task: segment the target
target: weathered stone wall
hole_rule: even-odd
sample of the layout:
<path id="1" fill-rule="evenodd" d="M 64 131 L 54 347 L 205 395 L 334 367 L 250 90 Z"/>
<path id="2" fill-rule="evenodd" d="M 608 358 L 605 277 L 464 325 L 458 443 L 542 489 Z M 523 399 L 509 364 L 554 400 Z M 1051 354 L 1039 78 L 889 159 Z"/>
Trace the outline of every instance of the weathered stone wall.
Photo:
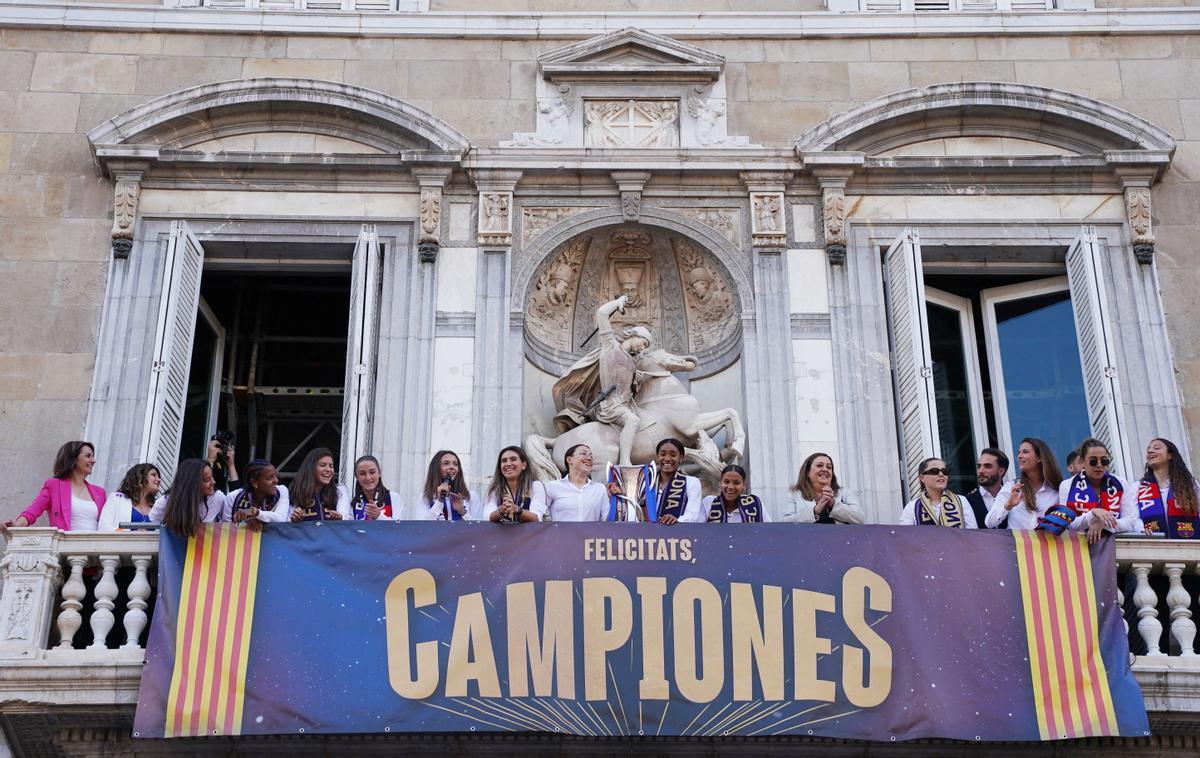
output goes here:
<path id="1" fill-rule="evenodd" d="M 9 29 L 0 33 L 0 326 L 0 470 L 8 495 L 0 504 L 0 516 L 11 516 L 33 496 L 59 443 L 82 433 L 109 255 L 112 184 L 96 175 L 84 133 L 101 122 L 151 98 L 194 85 L 243 77 L 296 76 L 347 82 L 394 95 L 447 121 L 478 145 L 488 146 L 534 127 L 535 56 L 573 40 L 355 38 L 184 33 L 114 33 Z M 1173 168 L 1153 193 L 1158 255 L 1167 318 L 1194 449 L 1200 449 L 1200 338 L 1195 337 L 1200 270 L 1193 251 L 1200 224 L 1200 35 L 776 40 L 688 40 L 727 57 L 730 132 L 765 145 L 785 147 L 808 128 L 853 105 L 896 90 L 958 80 L 1014 81 L 1057 88 L 1111 102 L 1164 127 L 1179 143 Z M 563 10 L 585 3 L 509 0 L 511 5 Z M 712 0 L 703 8 L 748 10 L 747 4 Z M 467 0 L 435 0 L 435 9 L 456 9 Z M 651 9 L 674 10 L 685 3 L 663 0 Z M 761 0 L 762 10 L 784 3 Z"/>

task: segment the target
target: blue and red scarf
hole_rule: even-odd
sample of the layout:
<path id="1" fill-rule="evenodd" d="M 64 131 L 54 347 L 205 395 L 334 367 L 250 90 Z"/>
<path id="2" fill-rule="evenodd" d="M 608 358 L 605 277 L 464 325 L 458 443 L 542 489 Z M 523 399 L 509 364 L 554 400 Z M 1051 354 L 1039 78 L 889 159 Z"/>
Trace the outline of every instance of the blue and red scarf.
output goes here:
<path id="1" fill-rule="evenodd" d="M 1178 507 L 1172 491 L 1172 496 L 1165 499 L 1156 479 L 1143 479 L 1139 484 L 1137 496 L 1140 515 L 1146 527 L 1155 533 L 1164 533 L 1168 539 L 1194 539 L 1200 527 L 1200 516 L 1187 514 Z"/>
<path id="2" fill-rule="evenodd" d="M 1121 483 L 1114 475 L 1106 472 L 1099 492 L 1091 485 L 1084 473 L 1076 474 L 1070 481 L 1066 505 L 1080 515 L 1097 508 L 1107 510 L 1117 515 L 1120 513 L 1120 504 L 1123 493 L 1123 487 Z"/>
<path id="3" fill-rule="evenodd" d="M 376 488 L 373 501 L 368 501 L 364 493 L 358 492 L 352 504 L 352 510 L 354 521 L 367 521 L 366 506 L 371 502 L 380 507 L 380 518 L 392 518 L 392 507 L 390 491 L 385 491 L 382 485 Z"/>

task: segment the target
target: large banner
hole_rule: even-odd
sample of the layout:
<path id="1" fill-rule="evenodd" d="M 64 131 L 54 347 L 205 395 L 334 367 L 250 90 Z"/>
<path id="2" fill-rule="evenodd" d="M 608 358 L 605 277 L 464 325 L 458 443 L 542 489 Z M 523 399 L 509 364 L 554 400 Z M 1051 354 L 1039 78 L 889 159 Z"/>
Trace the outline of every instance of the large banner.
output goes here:
<path id="1" fill-rule="evenodd" d="M 754 736 L 807 735 L 886 741 L 936 737 L 970 740 L 1041 740 L 1149 733 L 1142 695 L 1129 669 L 1127 639 L 1117 603 L 1112 539 L 1090 549 L 1079 535 L 878 526 L 555 524 L 330 522 L 269 526 L 260 534 L 227 525 L 208 525 L 191 541 L 162 533 L 159 590 L 135 722 L 135 736 L 488 731 L 618 735 Z"/>

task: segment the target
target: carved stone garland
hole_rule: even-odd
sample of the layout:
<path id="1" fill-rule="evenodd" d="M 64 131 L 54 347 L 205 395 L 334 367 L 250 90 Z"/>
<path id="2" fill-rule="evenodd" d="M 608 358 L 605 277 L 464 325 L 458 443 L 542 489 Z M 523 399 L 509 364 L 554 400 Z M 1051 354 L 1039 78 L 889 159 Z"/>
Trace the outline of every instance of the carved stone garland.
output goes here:
<path id="1" fill-rule="evenodd" d="M 114 186 L 114 219 L 111 235 L 113 256 L 120 259 L 127 258 L 132 248 L 135 224 L 140 193 L 140 175 L 134 176 L 119 176 Z"/>
<path id="2" fill-rule="evenodd" d="M 822 212 L 825 240 L 825 248 L 829 262 L 835 264 L 843 264 L 846 258 L 847 240 L 845 230 L 845 217 L 846 213 L 844 189 L 840 187 L 829 187 L 823 190 L 822 203 Z"/>
<path id="3" fill-rule="evenodd" d="M 1128 222 L 1132 233 L 1132 243 L 1135 256 L 1139 263 L 1149 264 L 1153 259 L 1155 239 L 1153 235 L 1151 213 L 1151 192 L 1149 187 L 1137 186 L 1127 186 L 1124 191 L 1124 197 Z"/>

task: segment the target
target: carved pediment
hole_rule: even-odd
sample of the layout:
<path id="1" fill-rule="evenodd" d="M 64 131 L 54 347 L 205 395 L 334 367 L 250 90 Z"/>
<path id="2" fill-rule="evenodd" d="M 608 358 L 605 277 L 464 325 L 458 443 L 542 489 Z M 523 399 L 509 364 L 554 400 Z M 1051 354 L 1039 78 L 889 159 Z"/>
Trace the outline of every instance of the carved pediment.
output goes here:
<path id="1" fill-rule="evenodd" d="M 541 75 L 550 82 L 613 81 L 627 82 L 636 81 L 712 83 L 720 77 L 724 61 L 723 57 L 692 45 L 634 28 L 629 28 L 554 50 L 538 58 Z"/>

